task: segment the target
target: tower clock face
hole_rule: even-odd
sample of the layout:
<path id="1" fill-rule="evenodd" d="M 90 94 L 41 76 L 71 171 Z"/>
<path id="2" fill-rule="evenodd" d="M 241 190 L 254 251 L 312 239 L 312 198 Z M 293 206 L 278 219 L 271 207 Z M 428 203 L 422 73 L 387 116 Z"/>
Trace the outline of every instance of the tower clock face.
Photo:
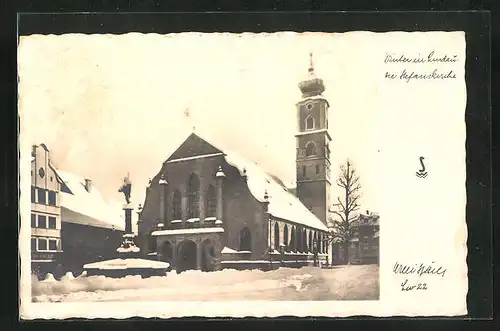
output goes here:
<path id="1" fill-rule="evenodd" d="M 38 172 L 39 172 L 39 175 L 42 179 L 45 175 L 45 172 L 43 168 L 40 168 Z"/>

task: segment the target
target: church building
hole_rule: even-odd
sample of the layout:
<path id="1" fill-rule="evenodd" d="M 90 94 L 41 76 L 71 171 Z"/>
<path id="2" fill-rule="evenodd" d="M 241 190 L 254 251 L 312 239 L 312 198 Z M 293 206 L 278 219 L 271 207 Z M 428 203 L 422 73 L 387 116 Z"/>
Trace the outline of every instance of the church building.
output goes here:
<path id="1" fill-rule="evenodd" d="M 280 266 L 295 267 L 328 263 L 328 207 L 330 203 L 330 157 L 328 125 L 328 102 L 322 95 L 325 89 L 322 79 L 316 77 L 311 60 L 307 78 L 298 84 L 303 98 L 295 105 L 298 131 L 296 135 L 296 189 L 287 188 L 279 178 L 267 172 L 255 163 L 247 160 L 235 153 L 217 146 L 197 133 L 192 133 L 164 162 L 160 170 L 152 179 L 147 189 L 144 205 L 139 213 L 138 230 L 138 242 L 145 257 L 170 262 L 172 269 L 179 271 L 194 269 L 208 271 L 226 268 L 240 269 L 257 268 L 265 270 L 276 268 Z"/>

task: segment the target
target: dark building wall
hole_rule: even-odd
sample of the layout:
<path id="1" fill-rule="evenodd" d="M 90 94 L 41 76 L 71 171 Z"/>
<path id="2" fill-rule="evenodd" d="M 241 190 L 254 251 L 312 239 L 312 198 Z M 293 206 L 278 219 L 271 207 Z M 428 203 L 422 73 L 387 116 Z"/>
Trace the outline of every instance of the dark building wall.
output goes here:
<path id="1" fill-rule="evenodd" d="M 116 256 L 116 250 L 119 246 L 122 240 L 123 231 L 100 228 L 84 225 L 62 222 L 62 229 L 61 229 L 63 252 L 59 255 L 60 261 L 65 271 L 70 271 L 78 275 L 83 269 L 84 264 L 117 257 Z"/>
<path id="2" fill-rule="evenodd" d="M 223 191 L 224 201 L 224 214 L 225 216 L 224 225 L 227 235 L 227 239 L 226 246 L 239 251 L 241 247 L 240 236 L 241 232 L 246 226 L 250 231 L 251 235 L 252 251 L 251 257 L 255 259 L 261 258 L 269 246 L 268 237 L 268 226 L 269 226 L 267 214 L 264 208 L 264 204 L 255 199 L 249 190 L 244 177 L 240 176 L 239 171 L 235 168 L 227 165 L 224 171 L 227 177 L 224 183 Z"/>

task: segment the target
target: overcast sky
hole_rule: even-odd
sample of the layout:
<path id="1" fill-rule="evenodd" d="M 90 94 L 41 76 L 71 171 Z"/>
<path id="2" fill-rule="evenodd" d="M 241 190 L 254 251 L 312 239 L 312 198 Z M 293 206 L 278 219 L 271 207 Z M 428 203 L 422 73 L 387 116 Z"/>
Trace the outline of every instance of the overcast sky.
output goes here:
<path id="1" fill-rule="evenodd" d="M 376 144 L 377 112 L 375 108 L 379 75 L 373 75 L 374 63 L 381 63 L 381 56 L 369 56 L 375 46 L 364 34 L 306 34 L 284 33 L 278 35 L 264 34 L 225 35 L 221 34 L 129 35 L 89 35 L 33 36 L 21 40 L 19 58 L 21 124 L 23 129 L 23 148 L 44 142 L 50 147 L 52 159 L 58 168 L 90 178 L 108 199 L 123 199 L 117 191 L 125 174 L 129 171 L 133 186 L 132 197 L 135 203 L 143 203 L 148 178 L 156 174 L 164 161 L 193 129 L 212 138 L 215 142 L 261 164 L 264 169 L 279 176 L 286 184 L 295 185 L 295 136 L 297 125 L 295 104 L 302 98 L 297 84 L 306 76 L 309 63 L 309 53 L 312 52 L 317 75 L 323 79 L 326 86 L 325 96 L 330 104 L 330 118 L 332 177 L 337 177 L 339 165 L 348 158 L 352 160 L 360 175 L 363 188 L 362 209 L 377 210 L 375 158 L 380 147 Z M 185 117 L 185 108 L 189 108 L 190 118 Z M 333 198 L 339 193 L 334 187 Z"/>

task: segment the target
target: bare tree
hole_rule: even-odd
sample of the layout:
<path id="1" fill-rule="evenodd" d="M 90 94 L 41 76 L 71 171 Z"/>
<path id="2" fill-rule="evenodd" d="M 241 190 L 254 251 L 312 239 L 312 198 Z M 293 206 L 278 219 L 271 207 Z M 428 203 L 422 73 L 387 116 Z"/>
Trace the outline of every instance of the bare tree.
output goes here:
<path id="1" fill-rule="evenodd" d="M 359 208 L 358 201 L 361 195 L 360 191 L 361 187 L 356 171 L 351 162 L 348 159 L 345 164 L 340 166 L 340 173 L 336 181 L 336 185 L 342 189 L 344 194 L 341 196 L 337 197 L 337 203 L 335 203 L 332 212 L 336 216 L 332 223 L 333 240 L 339 243 L 343 249 L 343 260 L 348 263 L 349 257 L 348 251 L 349 245 L 349 241 L 355 234 L 352 224 L 357 218 L 356 212 Z"/>

